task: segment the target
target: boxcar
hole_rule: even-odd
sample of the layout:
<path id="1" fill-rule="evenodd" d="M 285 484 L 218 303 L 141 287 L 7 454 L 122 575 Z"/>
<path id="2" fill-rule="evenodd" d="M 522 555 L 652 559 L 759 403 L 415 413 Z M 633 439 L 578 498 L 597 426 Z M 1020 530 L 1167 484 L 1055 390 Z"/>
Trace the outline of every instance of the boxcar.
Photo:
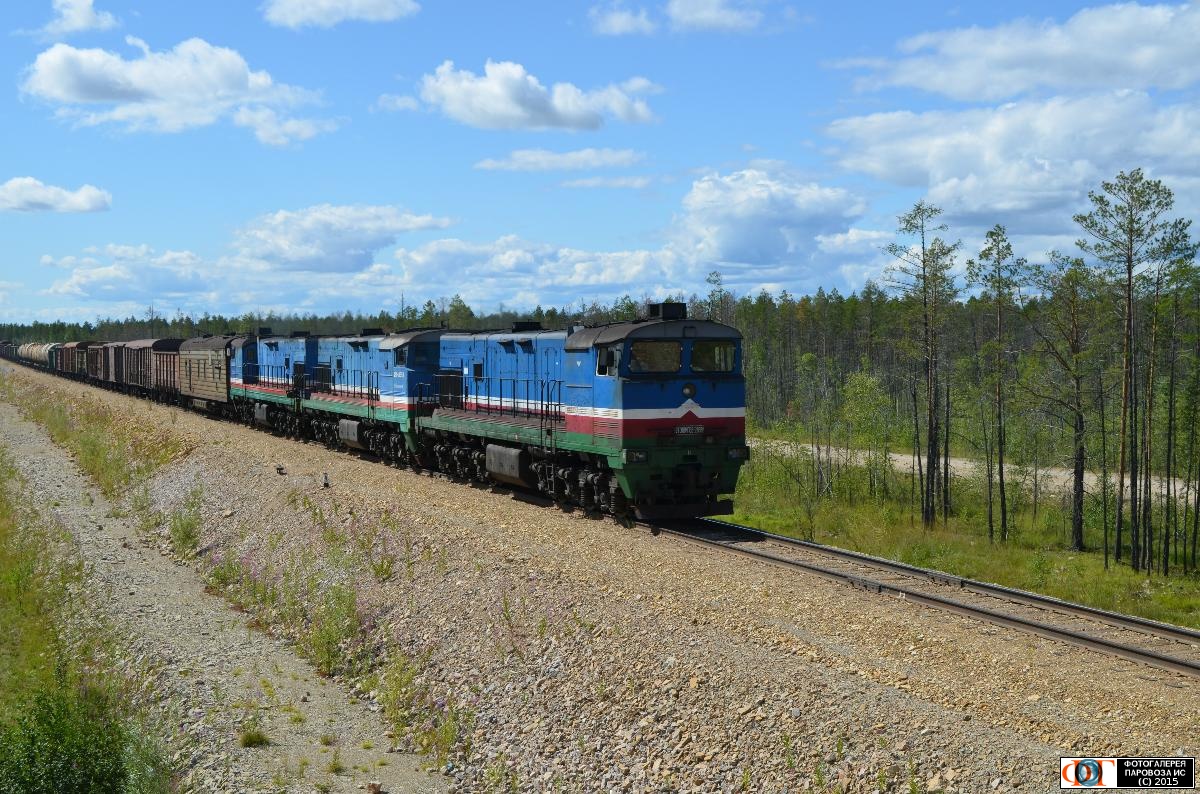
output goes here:
<path id="1" fill-rule="evenodd" d="M 76 357 L 80 342 L 69 342 L 62 344 L 58 352 L 55 369 L 63 374 L 72 375 L 77 372 Z"/>
<path id="2" fill-rule="evenodd" d="M 110 342 L 102 346 L 102 379 L 109 384 L 120 386 L 125 384 L 123 353 L 125 342 Z"/>
<path id="3" fill-rule="evenodd" d="M 231 347 L 235 342 L 240 344 L 246 337 L 233 335 L 220 335 L 185 340 L 180 345 L 177 364 L 177 382 L 180 395 L 190 398 L 194 407 L 201 409 L 222 409 L 230 400 L 229 388 L 230 384 L 229 362 Z"/>
<path id="4" fill-rule="evenodd" d="M 127 387 L 146 393 L 176 394 L 178 352 L 182 339 L 166 339 L 143 339 L 125 343 L 123 352 L 124 382 Z"/>
<path id="5" fill-rule="evenodd" d="M 86 378 L 88 370 L 88 356 L 90 348 L 96 343 L 91 341 L 82 341 L 77 344 L 75 349 L 73 366 L 72 372 L 77 376 L 82 378 Z"/>
<path id="6" fill-rule="evenodd" d="M 177 395 L 179 391 L 178 384 L 178 363 L 180 346 L 183 340 L 179 339 L 164 339 L 157 341 L 151 350 L 152 376 L 153 387 L 156 393 L 164 396 Z"/>
<path id="7" fill-rule="evenodd" d="M 100 381 L 104 381 L 105 348 L 108 343 L 104 342 L 90 342 L 86 350 L 86 361 L 84 374 L 90 379 Z"/>

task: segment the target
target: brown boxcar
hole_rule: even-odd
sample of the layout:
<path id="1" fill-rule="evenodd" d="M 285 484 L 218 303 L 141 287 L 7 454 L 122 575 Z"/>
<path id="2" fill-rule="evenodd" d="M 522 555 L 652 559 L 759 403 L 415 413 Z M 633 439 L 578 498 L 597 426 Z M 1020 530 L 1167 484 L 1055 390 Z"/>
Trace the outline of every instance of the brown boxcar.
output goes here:
<path id="1" fill-rule="evenodd" d="M 173 346 L 165 347 L 161 350 L 157 349 L 152 349 L 153 384 L 156 391 L 164 395 L 175 395 L 179 393 L 178 382 L 178 369 L 179 347 L 183 340 L 173 339 L 171 340 L 159 340 L 171 342 Z"/>
<path id="2" fill-rule="evenodd" d="M 88 373 L 89 352 L 93 346 L 98 343 L 91 341 L 82 341 L 77 343 L 75 350 L 74 374 L 80 377 L 86 377 Z"/>
<path id="3" fill-rule="evenodd" d="M 126 344 L 122 342 L 111 342 L 103 345 L 102 350 L 102 377 L 104 381 L 116 385 L 124 385 L 123 350 Z"/>
<path id="4" fill-rule="evenodd" d="M 195 338 L 183 341 L 178 353 L 177 380 L 179 393 L 192 399 L 197 408 L 206 408 L 210 404 L 224 405 L 229 402 L 229 370 L 230 344 L 242 337 L 230 335 Z"/>
<path id="5" fill-rule="evenodd" d="M 76 353 L 79 343 L 77 342 L 67 342 L 60 347 L 56 365 L 57 370 L 65 374 L 74 374 L 76 371 Z"/>
<path id="6" fill-rule="evenodd" d="M 96 380 L 104 380 L 105 345 L 109 343 L 103 342 L 92 342 L 87 344 L 85 369 L 84 373 L 88 378 Z"/>
<path id="7" fill-rule="evenodd" d="M 127 386 L 146 392 L 160 392 L 166 394 L 176 393 L 177 363 L 178 352 L 182 339 L 144 339 L 126 343 L 124 349 L 125 382 Z"/>

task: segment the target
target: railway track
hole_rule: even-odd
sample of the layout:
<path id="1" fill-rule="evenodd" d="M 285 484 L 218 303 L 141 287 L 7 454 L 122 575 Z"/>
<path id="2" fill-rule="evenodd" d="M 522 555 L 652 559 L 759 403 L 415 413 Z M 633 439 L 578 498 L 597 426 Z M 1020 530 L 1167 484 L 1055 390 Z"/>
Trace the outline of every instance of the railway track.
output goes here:
<path id="1" fill-rule="evenodd" d="M 778 535 L 735 524 L 708 519 L 647 524 L 654 531 L 795 570 L 801 570 L 882 595 L 897 598 L 1087 648 L 1132 661 L 1200 678 L 1200 632 L 1090 607 L 832 547 Z"/>

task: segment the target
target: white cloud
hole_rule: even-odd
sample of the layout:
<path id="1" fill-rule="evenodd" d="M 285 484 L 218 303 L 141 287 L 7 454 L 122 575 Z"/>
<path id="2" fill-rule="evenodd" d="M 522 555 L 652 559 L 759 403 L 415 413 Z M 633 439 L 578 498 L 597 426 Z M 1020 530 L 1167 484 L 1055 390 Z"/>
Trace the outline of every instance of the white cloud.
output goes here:
<path id="1" fill-rule="evenodd" d="M 108 192 L 87 184 L 73 191 L 59 187 L 47 185 L 32 177 L 15 177 L 0 185 L 0 210 L 21 211 L 86 212 L 106 211 L 111 208 L 111 196 Z"/>
<path id="2" fill-rule="evenodd" d="M 676 282 L 677 254 L 669 249 L 595 252 L 526 241 L 514 236 L 506 236 L 489 243 L 475 243 L 453 238 L 433 241 L 413 249 L 401 249 L 396 253 L 397 268 L 391 278 L 391 289 L 409 288 L 411 294 L 428 294 L 429 284 L 454 284 L 453 290 L 475 305 L 494 306 L 498 301 L 510 305 L 568 305 L 582 298 L 611 299 L 627 293 L 639 295 L 658 286 Z"/>
<path id="3" fill-rule="evenodd" d="M 695 181 L 683 201 L 685 215 L 677 221 L 675 241 L 685 255 L 704 261 L 760 265 L 807 262 L 816 246 L 816 235 L 832 234 L 842 230 L 866 209 L 863 201 L 845 189 L 825 186 L 793 176 L 785 171 L 748 168 L 725 175 L 709 174 Z"/>
<path id="4" fill-rule="evenodd" d="M 654 33 L 657 27 L 643 7 L 634 11 L 625 7 L 620 1 L 608 4 L 594 6 L 587 12 L 594 32 L 604 35 L 624 35 L 637 34 L 648 35 Z"/>
<path id="5" fill-rule="evenodd" d="M 405 111 L 414 111 L 419 109 L 420 105 L 417 99 L 411 96 L 391 94 L 381 94 L 371 109 L 390 112 Z"/>
<path id="6" fill-rule="evenodd" d="M 264 269 L 276 267 L 292 270 L 334 272 L 352 272 L 370 265 L 376 252 L 395 243 L 399 235 L 404 232 L 447 227 L 451 223 L 448 219 L 408 213 L 392 206 L 349 205 L 341 206 L 323 204 L 295 211 L 282 210 L 262 216 L 238 233 L 235 242 L 239 257 L 233 265 Z"/>
<path id="7" fill-rule="evenodd" d="M 643 159 L 643 154 L 630 149 L 587 148 L 564 152 L 555 152 L 544 149 L 527 149 L 515 150 L 505 159 L 485 159 L 475 164 L 475 168 L 485 170 L 531 171 L 566 170 L 582 170 L 607 167 L 621 167 L 635 164 Z"/>
<path id="8" fill-rule="evenodd" d="M 280 145 L 331 128 L 332 122 L 303 121 L 279 118 L 277 110 L 316 101 L 316 93 L 275 82 L 267 71 L 252 71 L 240 53 L 196 38 L 186 40 L 168 51 L 153 52 L 144 41 L 128 36 L 127 43 L 141 51 L 141 57 L 130 59 L 104 49 L 79 49 L 59 42 L 40 54 L 26 71 L 22 89 L 27 94 L 61 106 L 57 114 L 85 125 L 118 124 L 130 130 L 173 132 L 213 124 L 225 116 L 254 129 L 260 139 Z"/>
<path id="9" fill-rule="evenodd" d="M 56 280 L 42 294 L 70 297 L 95 302 L 128 302 L 173 301 L 210 310 L 202 301 L 211 298 L 213 274 L 205 270 L 199 257 L 188 251 L 167 251 L 159 255 L 148 245 L 110 245 L 105 247 L 103 260 L 92 257 L 79 258 L 67 256 L 57 260 L 47 255 L 42 257 L 43 264 L 71 268 L 68 276 Z"/>
<path id="10" fill-rule="evenodd" d="M 653 116 L 647 104 L 639 95 L 656 91 L 657 87 L 645 78 L 636 77 L 619 84 L 585 92 L 571 83 L 556 83 L 549 90 L 520 64 L 508 61 L 496 62 L 488 60 L 483 75 L 456 69 L 452 61 L 442 63 L 432 75 L 424 75 L 421 84 L 421 98 L 452 119 L 471 126 L 488 129 L 596 129 L 602 126 L 605 116 L 611 116 L 626 122 L 649 122 Z"/>
<path id="11" fill-rule="evenodd" d="M 1027 233 L 1058 233 L 1085 199 L 1087 191 L 1122 170 L 1141 165 L 1170 184 L 1173 178 L 1200 177 L 1200 138 L 1193 132 L 1200 127 L 1200 107 L 1190 104 L 1158 106 L 1148 95 L 1134 91 L 1010 103 L 997 107 L 915 113 L 906 111 L 881 113 L 838 120 L 829 126 L 829 134 L 842 141 L 841 164 L 898 185 L 926 190 L 929 199 L 961 220 L 986 226 L 1019 217 Z"/>
<path id="12" fill-rule="evenodd" d="M 605 188 L 628 189 L 644 189 L 652 182 L 649 176 L 622 176 L 620 177 L 593 177 L 564 181 L 561 186 L 571 188 Z"/>
<path id="13" fill-rule="evenodd" d="M 307 26 L 328 28 L 345 21 L 388 22 L 416 14 L 421 6 L 413 0 L 267 0 L 263 7 L 264 17 L 270 24 L 295 29 Z"/>
<path id="14" fill-rule="evenodd" d="M 232 120 L 236 125 L 252 129 L 257 139 L 262 143 L 275 146 L 283 146 L 298 141 L 308 140 L 321 133 L 336 130 L 337 124 L 330 120 L 286 118 L 280 117 L 276 111 L 268 107 L 241 107 L 234 113 Z"/>
<path id="15" fill-rule="evenodd" d="M 968 101 L 1008 98 L 1039 88 L 1078 90 L 1145 89 L 1183 89 L 1200 81 L 1200 59 L 1197 55 L 1197 43 L 1200 39 L 1200 4 L 1168 5 L 1141 5 L 1129 3 L 1083 9 L 1061 24 L 1050 20 L 1018 20 L 989 28 L 975 27 L 921 34 L 901 42 L 900 48 L 906 56 L 895 60 L 848 62 L 849 66 L 862 65 L 876 68 L 879 73 L 862 81 L 864 86 L 873 88 L 890 85 L 914 87 Z"/>
<path id="16" fill-rule="evenodd" d="M 56 16 L 40 31 L 48 37 L 59 37 L 91 30 L 107 30 L 118 26 L 118 20 L 109 12 L 94 10 L 93 0 L 53 0 L 52 5 Z"/>
<path id="17" fill-rule="evenodd" d="M 860 253 L 874 252 L 893 239 L 894 233 L 887 231 L 862 229 L 853 227 L 844 232 L 816 236 L 818 247 L 824 253 L 841 253 L 845 252 Z"/>
<path id="18" fill-rule="evenodd" d="M 729 0 L 669 0 L 666 6 L 666 13 L 674 28 L 682 30 L 708 30 L 745 31 L 753 29 L 759 25 L 763 17 L 761 12 L 744 4 Z"/>
<path id="19" fill-rule="evenodd" d="M 49 267 L 65 269 L 72 269 L 78 267 L 87 267 L 96 266 L 100 264 L 98 260 L 91 256 L 85 257 L 78 257 L 73 255 L 69 255 L 57 258 L 47 254 L 42 256 L 39 261 L 39 264 L 45 267 Z"/>

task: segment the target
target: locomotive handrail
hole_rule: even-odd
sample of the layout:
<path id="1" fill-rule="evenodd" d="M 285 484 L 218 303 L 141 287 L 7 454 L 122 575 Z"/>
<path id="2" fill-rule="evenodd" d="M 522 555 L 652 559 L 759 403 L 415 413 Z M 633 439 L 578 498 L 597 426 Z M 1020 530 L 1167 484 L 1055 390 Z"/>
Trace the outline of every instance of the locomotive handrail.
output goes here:
<path id="1" fill-rule="evenodd" d="M 442 371 L 435 376 L 435 384 L 419 383 L 416 390 L 418 402 L 432 403 L 441 408 L 466 411 L 477 414 L 520 417 L 528 419 L 536 418 L 542 421 L 559 422 L 564 418 L 561 396 L 562 382 L 558 380 L 492 376 L 465 376 L 455 371 Z"/>
<path id="2" fill-rule="evenodd" d="M 312 376 L 305 375 L 306 389 L 312 392 L 344 397 L 352 397 L 366 400 L 370 403 L 378 402 L 380 396 L 378 382 L 378 373 L 371 370 L 344 369 L 340 370 L 333 369 L 328 363 L 317 363 Z"/>

